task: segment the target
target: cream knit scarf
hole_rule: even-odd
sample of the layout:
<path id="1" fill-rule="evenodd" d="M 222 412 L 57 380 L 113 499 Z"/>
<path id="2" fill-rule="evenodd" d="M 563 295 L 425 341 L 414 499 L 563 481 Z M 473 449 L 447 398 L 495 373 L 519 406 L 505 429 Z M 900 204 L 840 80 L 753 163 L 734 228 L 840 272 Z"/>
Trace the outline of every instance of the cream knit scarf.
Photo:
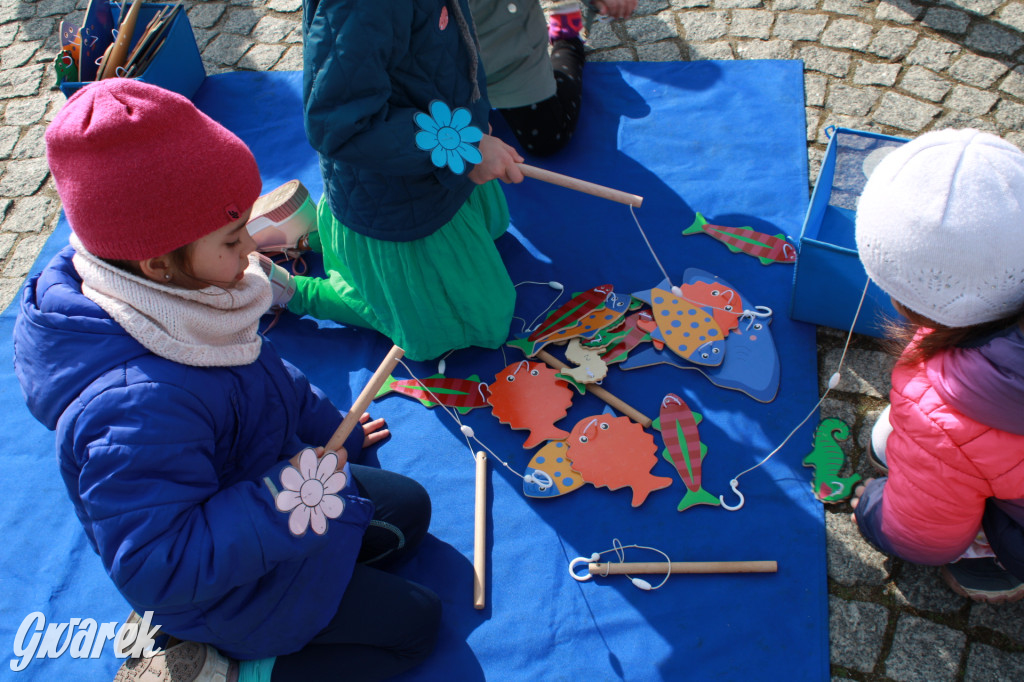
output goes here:
<path id="1" fill-rule="evenodd" d="M 269 308 L 272 298 L 270 283 L 259 264 L 257 253 L 251 254 L 242 280 L 230 290 L 214 287 L 192 290 L 157 283 L 117 268 L 89 253 L 73 234 L 70 241 L 76 252 L 72 261 L 83 282 L 83 294 L 102 308 L 135 339 L 154 354 L 185 365 L 201 367 L 238 366 L 252 363 L 260 354 L 261 338 L 257 332 L 259 319 Z"/>

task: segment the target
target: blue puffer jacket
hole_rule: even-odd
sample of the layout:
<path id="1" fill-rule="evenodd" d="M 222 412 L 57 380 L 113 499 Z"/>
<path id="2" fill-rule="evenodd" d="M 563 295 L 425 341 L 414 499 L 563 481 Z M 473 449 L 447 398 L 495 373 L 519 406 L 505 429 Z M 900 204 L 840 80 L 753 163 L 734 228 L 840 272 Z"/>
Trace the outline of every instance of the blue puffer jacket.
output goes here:
<path id="1" fill-rule="evenodd" d="M 457 2 L 468 25 L 473 26 L 466 0 L 304 0 L 304 121 L 308 139 L 319 154 L 325 194 L 334 217 L 359 234 L 389 241 L 409 241 L 430 235 L 453 217 L 476 185 L 467 177 L 433 165 L 430 152 L 416 147 L 414 114 L 427 111 L 431 101 L 440 100 L 451 108 L 464 107 L 472 113 L 472 124 L 487 133 L 489 108 L 483 65 L 476 64 L 476 84 L 481 97 L 473 102 L 473 59 L 476 52 L 475 37 L 467 46 L 453 9 Z"/>
<path id="2" fill-rule="evenodd" d="M 294 368 L 283 361 L 265 339 L 258 359 L 246 366 L 202 368 L 185 366 L 151 354 L 81 292 L 81 281 L 71 261 L 73 249 L 67 246 L 24 289 L 14 333 L 15 367 L 31 412 L 48 428 L 55 429 L 60 469 L 78 517 L 114 583 L 136 611 L 155 611 L 153 622 L 179 638 L 210 643 L 232 657 L 253 658 L 290 653 L 303 647 L 334 615 L 351 574 L 365 528 L 373 514 L 373 503 L 358 496 L 353 484 L 340 492 L 346 508 L 321 537 L 310 530 L 298 538 L 289 531 L 287 514 L 277 510 L 270 486 L 281 490 L 281 469 L 306 444 L 325 444 L 341 421 L 339 411 Z M 362 430 L 357 428 L 344 446 L 354 460 L 361 455 Z"/>

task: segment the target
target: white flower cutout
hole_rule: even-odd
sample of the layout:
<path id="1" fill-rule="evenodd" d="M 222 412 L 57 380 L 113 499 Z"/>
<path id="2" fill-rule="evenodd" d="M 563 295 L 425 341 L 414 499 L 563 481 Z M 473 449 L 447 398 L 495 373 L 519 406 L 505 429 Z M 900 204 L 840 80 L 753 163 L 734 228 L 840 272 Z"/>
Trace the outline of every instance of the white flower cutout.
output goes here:
<path id="1" fill-rule="evenodd" d="M 336 471 L 338 459 L 335 453 L 329 452 L 318 460 L 314 449 L 306 448 L 300 453 L 298 469 L 289 465 L 281 471 L 281 482 L 284 489 L 277 494 L 276 501 L 277 510 L 290 513 L 288 524 L 290 532 L 296 536 L 302 536 L 310 526 L 317 535 L 323 535 L 327 530 L 327 518 L 338 518 L 344 510 L 344 501 L 335 494 L 346 486 L 347 478 L 342 471 Z"/>
<path id="2" fill-rule="evenodd" d="M 466 108 L 457 108 L 453 111 L 443 102 L 436 100 L 429 105 L 430 114 L 418 111 L 414 116 L 414 120 L 421 130 L 415 134 L 415 143 L 419 149 L 431 152 L 431 162 L 440 169 L 446 165 L 455 173 L 460 174 L 464 172 L 466 162 L 476 164 L 481 162 L 482 157 L 478 149 L 472 145 L 482 139 L 482 130 L 470 124 L 472 119 L 471 113 Z"/>

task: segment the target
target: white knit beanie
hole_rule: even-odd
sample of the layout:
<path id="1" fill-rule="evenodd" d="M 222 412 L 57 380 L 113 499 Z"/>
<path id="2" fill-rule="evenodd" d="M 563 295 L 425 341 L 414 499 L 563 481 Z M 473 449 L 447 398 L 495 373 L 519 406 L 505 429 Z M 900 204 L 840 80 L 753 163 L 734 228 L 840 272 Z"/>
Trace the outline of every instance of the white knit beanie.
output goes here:
<path id="1" fill-rule="evenodd" d="M 881 289 L 910 310 L 949 327 L 966 327 L 1007 317 L 1024 309 L 1024 154 L 1017 147 L 993 135 L 970 129 L 929 132 L 896 149 L 882 160 L 869 178 L 858 204 L 855 236 L 860 258 L 868 275 Z"/>

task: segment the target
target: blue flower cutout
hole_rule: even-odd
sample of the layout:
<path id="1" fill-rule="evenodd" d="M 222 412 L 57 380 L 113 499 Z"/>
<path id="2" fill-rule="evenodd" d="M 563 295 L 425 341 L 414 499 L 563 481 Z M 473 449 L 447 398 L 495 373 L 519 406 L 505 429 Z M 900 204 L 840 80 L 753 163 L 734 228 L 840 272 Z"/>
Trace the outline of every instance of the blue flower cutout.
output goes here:
<path id="1" fill-rule="evenodd" d="M 430 114 L 419 112 L 415 114 L 414 120 L 421 130 L 415 134 L 415 143 L 419 149 L 431 152 L 431 161 L 437 168 L 443 168 L 446 164 L 456 175 L 465 171 L 465 163 L 476 164 L 482 160 L 481 154 L 473 144 L 479 142 L 483 135 L 480 129 L 471 125 L 471 114 L 466 108 L 458 108 L 453 111 L 443 102 L 436 100 L 430 104 Z"/>

